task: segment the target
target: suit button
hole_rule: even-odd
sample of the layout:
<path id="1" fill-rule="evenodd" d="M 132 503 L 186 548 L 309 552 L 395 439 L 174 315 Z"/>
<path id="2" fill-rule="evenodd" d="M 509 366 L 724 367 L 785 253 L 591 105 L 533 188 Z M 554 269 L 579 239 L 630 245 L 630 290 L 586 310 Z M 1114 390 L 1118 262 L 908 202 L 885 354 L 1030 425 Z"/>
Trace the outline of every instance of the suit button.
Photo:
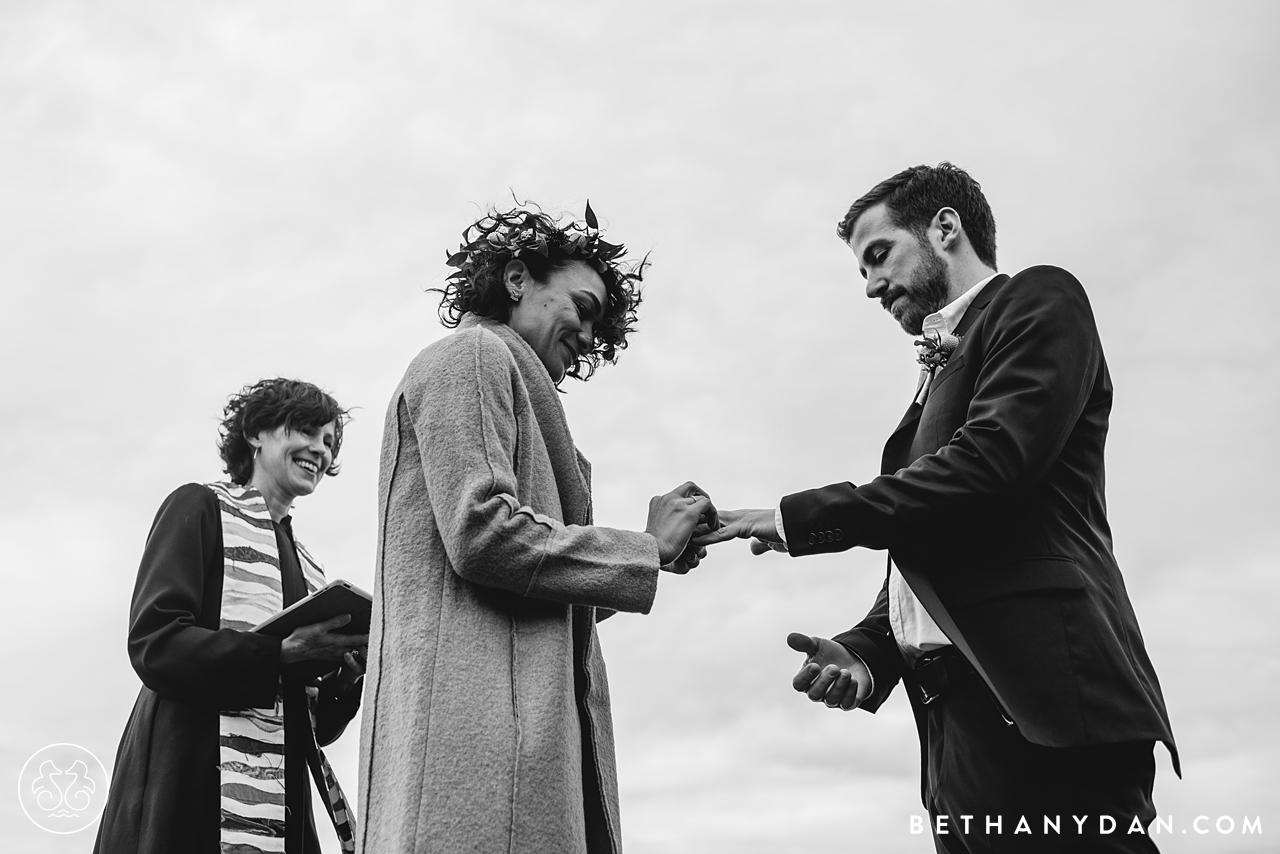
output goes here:
<path id="1" fill-rule="evenodd" d="M 815 534 L 811 533 L 808 538 L 808 544 L 813 546 L 816 542 Z"/>
<path id="2" fill-rule="evenodd" d="M 825 538 L 824 533 L 820 531 L 816 533 L 816 540 L 818 544 L 825 543 Z"/>
<path id="3" fill-rule="evenodd" d="M 832 531 L 828 530 L 826 533 L 826 542 L 834 542 L 834 535 Z"/>
<path id="4" fill-rule="evenodd" d="M 842 538 L 842 530 L 837 528 L 834 532 L 834 539 L 839 542 Z"/>

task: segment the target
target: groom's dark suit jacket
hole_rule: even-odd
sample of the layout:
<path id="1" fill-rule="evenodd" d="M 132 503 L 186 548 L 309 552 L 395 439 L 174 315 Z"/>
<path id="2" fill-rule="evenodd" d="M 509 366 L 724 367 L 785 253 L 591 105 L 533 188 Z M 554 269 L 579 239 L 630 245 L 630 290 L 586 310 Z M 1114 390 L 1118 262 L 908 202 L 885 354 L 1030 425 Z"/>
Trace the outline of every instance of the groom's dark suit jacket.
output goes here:
<path id="1" fill-rule="evenodd" d="M 1025 739 L 1049 747 L 1074 747 L 1138 740 L 1162 740 L 1178 762 L 1162 694 L 1113 552 L 1104 498 L 1104 448 L 1113 391 L 1091 307 L 1079 282 L 1064 270 L 1043 265 L 992 280 L 968 308 L 957 329 L 962 342 L 935 377 L 923 408 L 914 402 L 885 447 L 881 476 L 862 486 L 843 483 L 789 495 L 780 504 L 791 555 L 840 551 L 856 546 L 886 549 L 925 608 L 982 677 Z M 864 621 L 836 638 L 858 653 L 872 671 L 876 687 L 862 707 L 875 712 L 907 669 L 889 625 L 887 583 Z"/>

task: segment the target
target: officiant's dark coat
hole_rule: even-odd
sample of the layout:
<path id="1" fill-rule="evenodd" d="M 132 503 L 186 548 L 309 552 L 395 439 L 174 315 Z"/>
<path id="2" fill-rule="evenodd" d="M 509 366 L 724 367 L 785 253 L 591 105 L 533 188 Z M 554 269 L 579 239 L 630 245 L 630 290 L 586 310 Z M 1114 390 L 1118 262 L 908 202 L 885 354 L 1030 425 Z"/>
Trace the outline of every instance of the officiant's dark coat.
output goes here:
<path id="1" fill-rule="evenodd" d="M 219 710 L 271 706 L 281 685 L 280 640 L 267 635 L 219 628 L 225 554 L 217 498 L 207 486 L 189 483 L 169 495 L 156 515 L 139 568 L 130 614 L 129 651 L 132 666 L 143 683 L 117 751 L 108 801 L 100 825 L 94 854 L 215 854 L 219 851 L 220 785 L 218 735 Z M 305 739 L 309 732 L 305 700 L 293 703 L 286 685 L 286 803 L 301 820 L 286 823 L 287 851 L 309 854 L 320 850 L 313 818 Z M 359 690 L 334 695 L 322 688 L 317 706 L 315 737 L 322 747 L 337 739 L 360 706 Z M 284 602 L 289 604 L 306 594 L 296 556 L 292 558 L 288 518 L 275 526 L 282 559 Z"/>
<path id="2" fill-rule="evenodd" d="M 1104 498 L 1104 447 L 1112 401 L 1112 385 L 1091 307 L 1080 283 L 1065 270 L 1043 266 L 996 278 L 981 291 L 956 328 L 961 343 L 933 381 L 923 408 L 914 402 L 884 448 L 882 475 L 863 486 L 841 483 L 784 497 L 780 506 L 792 556 L 864 547 L 886 549 L 931 617 L 971 663 L 1027 741 L 1051 747 L 1075 747 L 1145 740 L 1165 742 L 1178 762 L 1163 697 L 1113 552 Z M 857 626 L 837 638 L 863 658 L 874 676 L 874 691 L 862 706 L 874 712 L 885 700 L 907 667 L 890 629 L 887 579 L 873 608 Z"/>

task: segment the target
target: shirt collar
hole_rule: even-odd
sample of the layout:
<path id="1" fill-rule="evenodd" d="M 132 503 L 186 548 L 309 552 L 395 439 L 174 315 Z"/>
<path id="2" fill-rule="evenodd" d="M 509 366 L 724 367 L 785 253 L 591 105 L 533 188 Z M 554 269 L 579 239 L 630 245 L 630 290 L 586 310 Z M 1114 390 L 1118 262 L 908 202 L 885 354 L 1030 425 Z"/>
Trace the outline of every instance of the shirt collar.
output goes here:
<path id="1" fill-rule="evenodd" d="M 974 284 L 960 296 L 938 311 L 927 316 L 922 323 L 922 332 L 927 337 L 939 337 L 952 334 L 969 306 L 976 298 L 984 287 L 992 281 L 999 274 L 995 273 Z"/>

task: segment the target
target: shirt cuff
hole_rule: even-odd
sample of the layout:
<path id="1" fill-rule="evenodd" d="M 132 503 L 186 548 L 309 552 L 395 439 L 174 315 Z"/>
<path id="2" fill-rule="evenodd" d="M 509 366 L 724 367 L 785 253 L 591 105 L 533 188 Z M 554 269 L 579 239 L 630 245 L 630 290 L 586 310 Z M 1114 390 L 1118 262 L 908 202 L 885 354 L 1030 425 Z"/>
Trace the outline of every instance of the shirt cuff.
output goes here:
<path id="1" fill-rule="evenodd" d="M 783 545 L 787 544 L 786 536 L 783 523 L 783 518 L 780 503 L 775 510 L 774 519 L 775 527 L 779 537 Z"/>
<path id="2" fill-rule="evenodd" d="M 864 659 L 848 644 L 841 641 L 836 641 L 840 644 L 867 669 L 871 684 L 867 697 L 873 696 L 875 692 L 874 675 Z"/>

